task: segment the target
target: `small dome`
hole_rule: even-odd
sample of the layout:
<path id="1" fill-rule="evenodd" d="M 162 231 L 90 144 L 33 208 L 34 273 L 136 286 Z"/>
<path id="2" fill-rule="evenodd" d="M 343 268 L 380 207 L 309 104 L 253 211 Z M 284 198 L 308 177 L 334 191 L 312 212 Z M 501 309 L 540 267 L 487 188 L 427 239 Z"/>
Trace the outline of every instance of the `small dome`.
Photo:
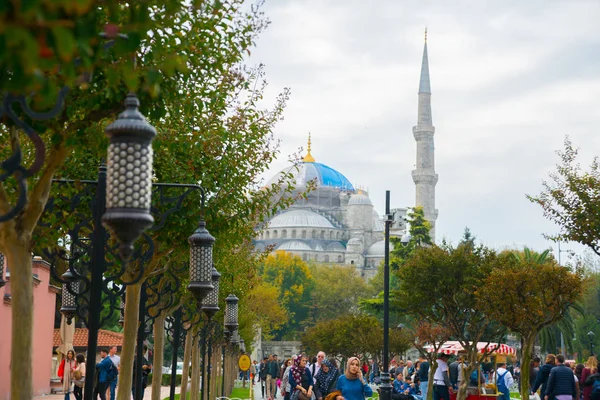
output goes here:
<path id="1" fill-rule="evenodd" d="M 361 192 L 354 194 L 350 197 L 348 204 L 349 205 L 371 205 L 372 207 L 372 203 L 369 197 L 365 194 Z"/>
<path id="2" fill-rule="evenodd" d="M 278 246 L 276 250 L 291 251 L 312 251 L 311 247 L 307 244 L 301 241 L 297 240 L 290 240 L 292 241 L 288 241 L 284 242 Z"/>
<path id="3" fill-rule="evenodd" d="M 312 211 L 300 209 L 294 209 L 275 216 L 269 223 L 268 228 L 301 227 L 335 228 L 334 227 L 331 222 L 326 218 Z"/>
<path id="4" fill-rule="evenodd" d="M 386 241 L 383 240 L 376 242 L 372 245 L 370 247 L 367 252 L 367 256 L 374 257 L 385 257 L 385 242 Z M 392 251 L 393 247 L 392 243 L 390 243 L 390 251 Z"/>
<path id="5" fill-rule="evenodd" d="M 340 242 L 332 242 L 334 243 L 330 243 L 327 247 L 327 250 L 332 251 L 345 251 L 346 249 L 344 245 Z"/>

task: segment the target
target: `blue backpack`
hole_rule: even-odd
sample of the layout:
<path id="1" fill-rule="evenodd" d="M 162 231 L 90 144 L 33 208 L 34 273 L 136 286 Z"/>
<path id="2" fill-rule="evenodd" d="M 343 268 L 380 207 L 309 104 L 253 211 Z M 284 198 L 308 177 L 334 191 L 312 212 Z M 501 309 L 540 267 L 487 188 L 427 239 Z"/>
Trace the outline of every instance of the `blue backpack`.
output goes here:
<path id="1" fill-rule="evenodd" d="M 593 384 L 593 388 L 592 392 L 597 393 L 599 393 L 600 391 L 600 379 L 596 379 Z"/>
<path id="2" fill-rule="evenodd" d="M 107 382 L 112 382 L 116 380 L 118 375 L 118 370 L 114 365 L 112 361 L 111 361 L 109 365 L 109 369 L 107 375 Z"/>

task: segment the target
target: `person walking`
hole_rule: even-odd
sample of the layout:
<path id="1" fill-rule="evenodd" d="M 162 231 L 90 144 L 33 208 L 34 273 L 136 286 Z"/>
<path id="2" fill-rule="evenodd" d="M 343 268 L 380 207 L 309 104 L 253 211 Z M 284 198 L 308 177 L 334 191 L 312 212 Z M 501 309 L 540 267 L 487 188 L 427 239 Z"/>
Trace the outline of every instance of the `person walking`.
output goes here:
<path id="1" fill-rule="evenodd" d="M 251 386 L 254 386 L 255 382 L 256 372 L 257 374 L 257 369 L 256 360 L 254 360 L 251 365 L 250 368 L 250 374 Z"/>
<path id="2" fill-rule="evenodd" d="M 101 358 L 102 360 L 96 365 L 97 375 L 97 382 L 95 391 L 94 398 L 100 397 L 101 400 L 106 400 L 106 394 L 109 387 L 109 379 L 110 371 L 115 368 L 113 363 L 108 355 L 108 350 L 102 349 L 100 352 Z"/>
<path id="3" fill-rule="evenodd" d="M 264 357 L 259 367 L 259 379 L 261 384 L 261 388 L 262 398 L 265 398 L 266 389 L 266 385 L 267 367 L 268 357 Z"/>
<path id="4" fill-rule="evenodd" d="M 551 371 L 555 366 L 556 357 L 552 354 L 548 354 L 545 359 L 545 363 L 539 370 L 536 379 L 535 383 L 532 390 L 532 394 L 536 392 L 541 387 L 540 393 L 541 397 L 545 396 L 547 383 Z"/>
<path id="5" fill-rule="evenodd" d="M 110 394 L 110 400 L 116 400 L 116 388 L 118 381 L 118 373 L 120 369 L 120 358 L 117 354 L 117 346 L 115 345 L 110 347 L 109 352 L 109 357 L 113 364 L 116 368 L 117 373 L 117 377 L 109 382 Z"/>
<path id="6" fill-rule="evenodd" d="M 565 360 L 564 355 L 560 354 L 556 356 L 557 365 L 550 371 L 544 398 L 546 400 L 573 400 L 576 395 L 576 391 L 575 378 L 572 370 L 564 364 Z"/>
<path id="7" fill-rule="evenodd" d="M 531 360 L 530 365 L 529 378 L 530 392 L 531 390 L 533 393 L 533 388 L 535 384 L 537 376 L 538 371 L 539 372 L 541 360 L 540 357 L 536 356 Z"/>
<path id="8" fill-rule="evenodd" d="M 443 353 L 438 356 L 437 362 L 438 366 L 434 374 L 433 397 L 434 400 L 438 400 L 442 399 L 446 400 L 450 400 L 450 392 L 453 392 L 450 381 L 447 362 L 449 357 L 448 355 Z"/>
<path id="9" fill-rule="evenodd" d="M 514 378 L 513 378 L 511 373 L 506 368 L 506 363 L 498 363 L 497 366 L 496 373 L 497 391 L 503 394 L 498 398 L 505 400 L 510 400 L 510 388 L 514 382 Z"/>
<path id="10" fill-rule="evenodd" d="M 585 364 L 584 363 L 584 368 L 581 375 L 581 382 L 585 382 L 590 375 L 597 373 L 598 366 L 598 362 L 596 356 L 590 356 Z M 583 400 L 589 400 L 593 389 L 591 385 L 584 385 L 583 392 Z"/>
<path id="11" fill-rule="evenodd" d="M 334 359 L 330 359 L 322 361 L 319 371 L 315 379 L 315 392 L 317 400 L 323 400 L 331 393 L 335 390 L 335 387 L 340 374 Z"/>
<path id="12" fill-rule="evenodd" d="M 356 357 L 349 357 L 346 367 L 345 374 L 340 376 L 337 382 L 336 387 L 337 392 L 332 393 L 340 393 L 335 395 L 335 400 L 362 400 L 367 397 L 371 397 L 373 394 L 373 390 L 365 380 L 360 367 L 360 360 Z"/>
<path id="13" fill-rule="evenodd" d="M 420 357 L 420 367 L 418 373 L 420 392 L 423 399 L 427 399 L 428 388 L 429 372 L 430 365 L 428 361 L 424 357 Z"/>
<path id="14" fill-rule="evenodd" d="M 294 362 L 294 364 L 291 368 L 289 374 L 289 382 L 291 390 L 291 397 L 289 398 L 296 399 L 294 398 L 305 400 L 315 399 L 315 395 L 313 391 L 314 380 L 308 367 L 307 366 L 307 357 L 303 355 L 299 355 Z"/>
<path id="15" fill-rule="evenodd" d="M 281 392 L 284 397 L 284 400 L 289 400 L 291 393 L 291 388 L 289 380 L 289 373 L 297 357 L 298 356 L 294 356 L 284 362 L 285 368 L 283 375 L 281 379 Z"/>
<path id="16" fill-rule="evenodd" d="M 62 383 L 62 387 L 65 400 L 70 400 L 70 396 L 71 388 L 73 377 L 73 373 L 77 366 L 77 363 L 75 358 L 75 354 L 73 350 L 68 350 L 65 359 L 64 357 L 59 366 L 57 374 L 60 378 Z"/>
<path id="17" fill-rule="evenodd" d="M 85 382 L 86 371 L 85 356 L 82 354 L 77 354 L 76 359 L 77 363 L 77 367 L 73 373 L 73 381 L 74 385 L 73 392 L 76 400 L 83 400 L 83 389 Z"/>
<path id="18" fill-rule="evenodd" d="M 148 382 L 148 376 L 152 370 L 152 366 L 149 362 L 147 358 L 143 355 L 142 360 L 142 377 L 141 382 L 142 380 L 141 393 L 142 391 L 141 397 L 143 398 L 145 390 L 147 386 Z M 137 370 L 136 365 L 136 361 L 134 358 L 133 371 L 132 389 L 132 393 L 134 400 L 136 397 L 136 384 L 137 376 L 136 374 Z M 143 354 L 147 354 L 148 346 L 144 343 L 143 350 Z"/>
<path id="19" fill-rule="evenodd" d="M 277 388 L 276 384 L 278 373 L 279 368 L 277 363 L 274 359 L 275 355 L 270 355 L 268 361 L 266 365 L 266 387 L 267 399 L 274 400 L 276 395 L 276 388 Z"/>

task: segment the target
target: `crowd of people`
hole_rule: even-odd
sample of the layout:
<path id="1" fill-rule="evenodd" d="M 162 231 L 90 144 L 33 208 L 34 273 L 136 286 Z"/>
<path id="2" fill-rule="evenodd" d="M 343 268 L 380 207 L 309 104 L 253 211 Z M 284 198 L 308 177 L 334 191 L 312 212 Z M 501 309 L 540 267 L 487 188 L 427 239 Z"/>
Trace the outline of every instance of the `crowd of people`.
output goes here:
<path id="1" fill-rule="evenodd" d="M 546 400 L 600 400 L 600 374 L 598 371 L 598 359 L 594 356 L 589 357 L 585 364 L 579 364 L 566 362 L 564 355 L 560 355 L 547 354 L 544 364 L 540 366 L 541 360 L 538 356 L 532 361 L 529 382 L 531 394 L 535 396 L 539 391 L 539 398 Z"/>
<path id="2" fill-rule="evenodd" d="M 120 358 L 117 354 L 117 346 L 113 346 L 108 349 L 100 349 L 100 356 L 101 360 L 96 365 L 96 374 L 94 378 L 94 398 L 104 400 L 116 400 L 116 390 L 120 368 Z M 64 358 L 59 365 L 57 374 L 61 381 L 65 400 L 71 400 L 70 394 L 73 393 L 76 400 L 82 400 L 86 374 L 86 365 L 85 356 L 82 354 L 75 355 L 74 351 L 69 350 Z M 152 366 L 148 361 L 146 357 L 142 358 L 142 384 L 141 391 L 143 396 L 148 383 L 148 376 L 152 370 Z M 133 399 L 136 395 L 136 365 L 134 360 L 134 371 L 132 391 Z M 144 355 L 148 349 L 144 344 Z"/>

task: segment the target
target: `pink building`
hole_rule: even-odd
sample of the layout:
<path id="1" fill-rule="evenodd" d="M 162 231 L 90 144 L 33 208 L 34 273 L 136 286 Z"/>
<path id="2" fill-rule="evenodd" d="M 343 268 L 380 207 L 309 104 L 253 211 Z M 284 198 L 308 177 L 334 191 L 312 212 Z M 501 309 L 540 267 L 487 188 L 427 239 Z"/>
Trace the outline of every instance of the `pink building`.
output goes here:
<path id="1" fill-rule="evenodd" d="M 55 309 L 56 305 L 56 295 L 61 289 L 50 285 L 50 265 L 39 257 L 34 257 L 32 271 L 34 278 L 34 313 L 33 336 L 33 395 L 37 396 L 50 393 L 50 381 L 53 374 L 52 357 Z M 10 275 L 8 270 L 5 277 L 6 284 L 0 291 L 0 297 L 3 301 L 0 307 L 0 356 L 0 400 L 10 400 L 10 366 L 12 317 L 11 304 Z"/>

